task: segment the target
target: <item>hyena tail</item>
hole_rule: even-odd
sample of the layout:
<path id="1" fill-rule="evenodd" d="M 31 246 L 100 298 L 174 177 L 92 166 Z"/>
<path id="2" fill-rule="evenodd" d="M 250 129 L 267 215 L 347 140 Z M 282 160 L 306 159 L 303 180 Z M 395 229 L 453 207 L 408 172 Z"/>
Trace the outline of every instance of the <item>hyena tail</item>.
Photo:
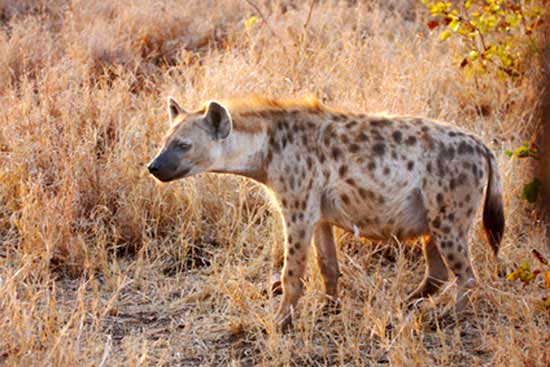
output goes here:
<path id="1" fill-rule="evenodd" d="M 502 198 L 500 177 L 498 171 L 498 167 L 494 156 L 489 150 L 487 153 L 487 159 L 489 170 L 489 176 L 487 186 L 483 215 L 483 224 L 488 240 L 495 255 L 498 255 L 499 247 L 503 234 L 505 225 L 505 221 L 503 209 L 503 202 Z"/>

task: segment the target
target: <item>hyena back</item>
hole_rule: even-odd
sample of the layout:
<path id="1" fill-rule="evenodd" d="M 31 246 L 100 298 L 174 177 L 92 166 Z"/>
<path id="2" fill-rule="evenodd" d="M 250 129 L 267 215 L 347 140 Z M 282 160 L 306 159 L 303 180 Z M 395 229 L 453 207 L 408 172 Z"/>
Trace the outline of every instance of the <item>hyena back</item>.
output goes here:
<path id="1" fill-rule="evenodd" d="M 279 202 L 286 227 L 285 253 L 282 280 L 283 295 L 277 315 L 278 322 L 285 324 L 302 291 L 302 282 L 310 243 L 313 238 L 316 256 L 328 296 L 337 300 L 337 280 L 339 272 L 333 229 L 334 225 L 368 238 L 381 240 L 395 238 L 402 240 L 425 235 L 424 247 L 427 269 L 424 280 L 409 300 L 433 294 L 448 278 L 448 268 L 456 275 L 460 295 L 476 283 L 468 254 L 468 233 L 485 192 L 483 222 L 489 242 L 496 256 L 504 229 L 504 221 L 499 173 L 494 155 L 478 138 L 457 128 L 424 118 L 378 116 L 332 110 L 315 101 L 276 101 L 257 98 L 220 103 L 212 101 L 198 111 L 186 112 L 170 97 L 169 114 L 172 127 L 159 154 L 149 165 L 149 171 L 161 181 L 169 181 L 203 172 L 233 173 L 253 178 L 270 188 Z"/>

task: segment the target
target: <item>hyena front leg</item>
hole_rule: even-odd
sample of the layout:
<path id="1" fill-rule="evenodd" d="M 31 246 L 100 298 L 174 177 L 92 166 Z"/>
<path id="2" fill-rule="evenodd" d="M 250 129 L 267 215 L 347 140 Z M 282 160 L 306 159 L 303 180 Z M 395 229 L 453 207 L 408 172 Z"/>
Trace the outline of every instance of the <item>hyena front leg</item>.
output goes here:
<path id="1" fill-rule="evenodd" d="M 337 283 L 339 275 L 339 268 L 335 240 L 332 226 L 330 223 L 322 222 L 315 227 L 314 236 L 314 242 L 316 250 L 317 261 L 324 283 L 326 293 L 330 304 L 337 305 L 338 293 Z"/>
<path id="2" fill-rule="evenodd" d="M 303 212 L 296 212 L 288 213 L 283 210 L 285 216 L 287 231 L 285 246 L 285 254 L 282 279 L 282 287 L 283 295 L 276 316 L 276 322 L 283 328 L 290 325 L 292 312 L 303 291 L 303 278 L 306 268 L 307 258 L 312 236 L 314 221 Z"/>

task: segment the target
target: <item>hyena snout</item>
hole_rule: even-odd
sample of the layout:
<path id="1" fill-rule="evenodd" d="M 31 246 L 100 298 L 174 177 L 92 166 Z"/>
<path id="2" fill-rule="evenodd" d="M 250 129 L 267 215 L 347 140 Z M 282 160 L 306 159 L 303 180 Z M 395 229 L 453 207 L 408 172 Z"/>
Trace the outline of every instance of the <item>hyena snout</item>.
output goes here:
<path id="1" fill-rule="evenodd" d="M 171 158 L 169 152 L 163 152 L 150 162 L 147 168 L 149 172 L 159 180 L 163 182 L 171 181 L 185 176 L 192 169 L 188 168 L 180 167 L 180 165 L 177 161 Z"/>

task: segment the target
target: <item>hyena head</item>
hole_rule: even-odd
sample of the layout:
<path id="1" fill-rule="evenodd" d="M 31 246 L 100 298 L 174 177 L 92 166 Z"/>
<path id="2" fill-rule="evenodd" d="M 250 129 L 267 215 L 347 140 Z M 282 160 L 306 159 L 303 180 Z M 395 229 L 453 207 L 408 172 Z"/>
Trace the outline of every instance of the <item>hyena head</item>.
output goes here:
<path id="1" fill-rule="evenodd" d="M 171 128 L 170 132 L 165 139 L 164 145 L 158 154 L 148 165 L 149 172 L 161 181 L 166 182 L 207 171 L 222 158 L 222 141 L 228 137 L 232 130 L 232 121 L 228 110 L 218 102 L 213 101 L 209 102 L 204 112 L 189 113 L 182 109 L 173 98 L 168 97 L 168 111 Z"/>

